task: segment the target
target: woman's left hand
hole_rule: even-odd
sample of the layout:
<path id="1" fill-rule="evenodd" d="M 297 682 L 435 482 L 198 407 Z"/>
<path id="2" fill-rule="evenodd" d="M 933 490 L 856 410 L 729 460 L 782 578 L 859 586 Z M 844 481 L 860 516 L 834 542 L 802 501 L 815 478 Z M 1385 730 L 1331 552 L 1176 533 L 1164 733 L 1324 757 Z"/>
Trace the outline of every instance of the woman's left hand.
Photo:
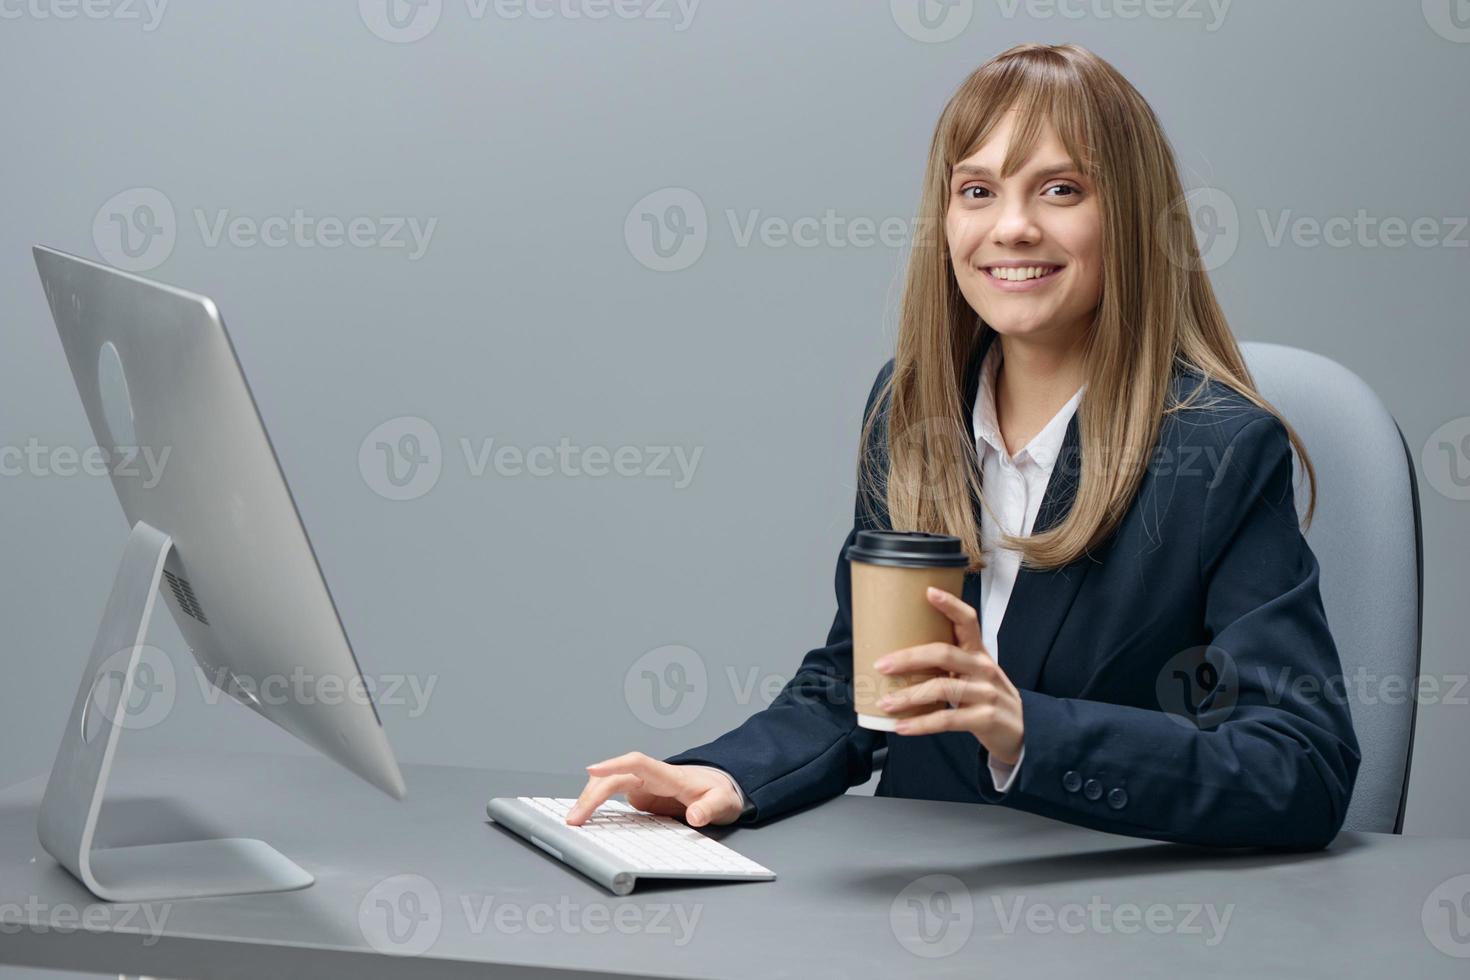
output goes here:
<path id="1" fill-rule="evenodd" d="M 902 674 L 934 668 L 947 673 L 898 690 L 879 701 L 885 711 L 893 712 L 925 704 L 941 705 L 931 712 L 896 722 L 898 734 L 917 735 L 948 731 L 967 731 L 974 735 L 996 762 L 1013 766 L 1018 761 L 1024 739 L 1021 698 L 1018 691 L 983 646 L 976 610 L 949 592 L 930 587 L 926 594 L 928 601 L 954 623 L 955 643 L 931 643 L 897 650 L 878 659 L 876 666 L 884 674 Z"/>

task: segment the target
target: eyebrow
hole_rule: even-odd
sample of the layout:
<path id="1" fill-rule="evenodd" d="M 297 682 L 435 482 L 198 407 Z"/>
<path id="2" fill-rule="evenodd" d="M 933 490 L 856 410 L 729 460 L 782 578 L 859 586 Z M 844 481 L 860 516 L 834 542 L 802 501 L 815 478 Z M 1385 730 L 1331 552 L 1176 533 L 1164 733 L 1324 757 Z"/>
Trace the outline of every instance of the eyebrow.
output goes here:
<path id="1" fill-rule="evenodd" d="M 1079 173 L 1076 167 L 1069 161 L 1046 166 L 1035 172 L 1034 176 L 1041 179 L 1064 173 Z M 994 179 L 994 174 L 989 168 L 981 166 L 968 164 L 958 164 L 952 170 L 953 175 L 965 174 L 986 177 Z"/>

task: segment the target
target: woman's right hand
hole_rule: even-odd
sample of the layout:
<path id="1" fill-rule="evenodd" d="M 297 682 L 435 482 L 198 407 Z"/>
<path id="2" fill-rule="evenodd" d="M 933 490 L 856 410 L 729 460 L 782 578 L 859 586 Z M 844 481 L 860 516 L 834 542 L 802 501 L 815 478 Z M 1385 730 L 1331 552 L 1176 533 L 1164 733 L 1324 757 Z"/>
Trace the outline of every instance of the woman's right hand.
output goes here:
<path id="1" fill-rule="evenodd" d="M 720 771 L 693 765 L 674 765 L 652 758 L 641 752 L 632 752 L 586 766 L 590 779 L 566 817 L 566 823 L 575 826 L 582 825 L 595 809 L 615 794 L 625 793 L 630 805 L 643 811 L 682 819 L 692 827 L 731 824 L 738 818 L 742 809 L 741 800 L 730 779 Z"/>

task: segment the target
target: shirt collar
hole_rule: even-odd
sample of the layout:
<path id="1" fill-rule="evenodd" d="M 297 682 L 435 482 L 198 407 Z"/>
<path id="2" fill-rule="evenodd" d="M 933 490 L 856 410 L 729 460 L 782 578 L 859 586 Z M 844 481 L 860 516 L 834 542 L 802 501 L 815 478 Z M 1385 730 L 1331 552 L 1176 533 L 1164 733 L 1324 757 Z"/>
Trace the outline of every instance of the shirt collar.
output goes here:
<path id="1" fill-rule="evenodd" d="M 980 378 L 974 410 L 974 425 L 982 460 L 987 446 L 1003 459 L 1007 456 L 1004 441 L 999 432 L 996 398 L 996 381 L 1002 357 L 1002 347 L 997 336 L 990 344 L 980 368 Z M 1012 458 L 1018 464 L 1028 457 L 1045 473 L 1051 470 L 1060 452 L 1068 424 L 1075 413 L 1087 387 L 1085 382 L 1072 397 L 1028 444 Z"/>

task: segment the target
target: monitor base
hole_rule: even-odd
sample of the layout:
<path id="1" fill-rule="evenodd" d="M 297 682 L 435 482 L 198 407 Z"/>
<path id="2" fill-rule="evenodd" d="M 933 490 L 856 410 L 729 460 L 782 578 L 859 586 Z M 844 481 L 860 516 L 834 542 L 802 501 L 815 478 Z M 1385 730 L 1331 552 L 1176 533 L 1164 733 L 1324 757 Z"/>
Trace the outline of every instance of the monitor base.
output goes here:
<path id="1" fill-rule="evenodd" d="M 94 849 L 93 843 L 106 787 L 121 732 L 130 726 L 130 708 L 140 674 L 139 665 L 165 562 L 174 544 L 168 535 L 139 520 L 130 534 L 47 786 L 38 817 L 38 835 L 45 850 L 102 901 L 139 902 L 296 890 L 313 884 L 313 876 L 261 841 L 244 839 L 222 839 Z"/>

